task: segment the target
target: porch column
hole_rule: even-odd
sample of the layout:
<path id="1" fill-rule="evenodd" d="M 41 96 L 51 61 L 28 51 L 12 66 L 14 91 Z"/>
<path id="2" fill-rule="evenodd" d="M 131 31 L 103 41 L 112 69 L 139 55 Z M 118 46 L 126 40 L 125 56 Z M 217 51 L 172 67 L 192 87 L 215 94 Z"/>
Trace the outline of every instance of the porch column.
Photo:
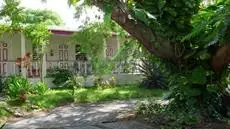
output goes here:
<path id="1" fill-rule="evenodd" d="M 44 50 L 44 46 L 42 46 L 42 50 L 43 52 L 41 56 L 41 73 L 40 71 L 41 75 L 40 74 L 41 78 L 41 81 L 44 82 L 44 78 L 46 77 L 47 69 L 46 58 L 46 54 Z"/>
<path id="2" fill-rule="evenodd" d="M 108 45 L 108 40 L 105 39 L 104 42 L 103 47 L 103 51 L 102 56 L 105 60 L 107 56 L 106 57 L 106 52 L 108 47 L 107 43 Z"/>
<path id="3" fill-rule="evenodd" d="M 25 36 L 23 32 L 21 32 L 21 58 L 23 59 L 26 53 L 25 39 Z M 25 62 L 21 61 L 21 75 L 24 77 L 28 76 L 27 75 L 27 71 L 25 67 L 24 68 L 24 63 Z"/>

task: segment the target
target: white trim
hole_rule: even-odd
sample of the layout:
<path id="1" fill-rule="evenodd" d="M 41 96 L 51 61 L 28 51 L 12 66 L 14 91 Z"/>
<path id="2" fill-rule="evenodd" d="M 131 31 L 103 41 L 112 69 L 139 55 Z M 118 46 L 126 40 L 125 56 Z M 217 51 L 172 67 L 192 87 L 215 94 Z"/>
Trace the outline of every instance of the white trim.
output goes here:
<path id="1" fill-rule="evenodd" d="M 21 32 L 21 58 L 23 59 L 26 53 L 25 39 L 25 35 Z M 24 78 L 25 76 L 26 78 L 27 74 L 26 68 L 25 68 L 23 63 L 24 63 L 22 60 L 21 65 L 21 73 Z"/>

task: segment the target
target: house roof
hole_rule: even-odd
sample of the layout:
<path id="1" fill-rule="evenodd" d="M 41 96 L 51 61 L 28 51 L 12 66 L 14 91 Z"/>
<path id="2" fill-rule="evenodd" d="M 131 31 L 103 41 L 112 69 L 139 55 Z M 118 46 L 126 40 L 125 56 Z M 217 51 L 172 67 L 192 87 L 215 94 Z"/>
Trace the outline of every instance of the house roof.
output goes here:
<path id="1" fill-rule="evenodd" d="M 72 35 L 74 33 L 79 31 L 79 29 L 71 28 L 60 26 L 52 26 L 48 27 L 49 31 L 51 31 L 51 33 L 59 35 L 67 35 L 65 36 Z M 113 32 L 112 33 L 111 32 L 112 36 L 117 36 L 117 33 Z"/>
<path id="2" fill-rule="evenodd" d="M 77 29 L 65 27 L 59 26 L 52 26 L 48 27 L 49 31 L 51 31 L 51 33 L 59 35 L 71 35 L 79 30 L 77 30 Z"/>

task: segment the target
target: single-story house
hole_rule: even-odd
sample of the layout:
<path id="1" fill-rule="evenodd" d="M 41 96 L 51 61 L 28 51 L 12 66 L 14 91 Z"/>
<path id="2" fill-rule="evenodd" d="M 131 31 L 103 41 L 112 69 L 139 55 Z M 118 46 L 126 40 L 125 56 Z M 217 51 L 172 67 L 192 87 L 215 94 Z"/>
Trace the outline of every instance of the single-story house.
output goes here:
<path id="1" fill-rule="evenodd" d="M 26 39 L 23 33 L 17 33 L 12 36 L 6 33 L 1 35 L 0 46 L 0 75 L 5 76 L 16 74 L 21 74 L 27 76 L 31 78 L 38 77 L 40 76 L 40 63 L 41 61 L 37 59 L 36 46 L 31 43 L 30 40 Z M 52 34 L 50 41 L 45 54 L 45 61 L 43 65 L 43 69 L 45 73 L 51 69 L 56 67 L 61 68 L 68 69 L 76 65 L 78 68 L 79 72 L 87 73 L 90 72 L 91 67 L 90 62 L 85 55 L 79 53 L 79 45 L 71 40 L 70 39 L 71 35 L 77 31 L 66 28 L 60 27 L 50 27 L 49 30 Z M 107 48 L 104 54 L 105 58 L 113 56 L 118 50 L 120 44 L 118 39 L 116 35 L 114 34 L 111 39 L 107 39 Z M 19 61 L 19 59 L 23 59 L 26 55 L 30 55 L 31 59 L 30 63 L 27 68 L 21 67 L 23 61 Z"/>

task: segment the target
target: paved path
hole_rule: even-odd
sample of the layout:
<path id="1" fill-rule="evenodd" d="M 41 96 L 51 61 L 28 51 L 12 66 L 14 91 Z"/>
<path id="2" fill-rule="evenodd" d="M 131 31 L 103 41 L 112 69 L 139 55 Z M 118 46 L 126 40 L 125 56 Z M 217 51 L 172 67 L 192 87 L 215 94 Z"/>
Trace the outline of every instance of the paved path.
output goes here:
<path id="1" fill-rule="evenodd" d="M 126 121 L 115 121 L 122 115 L 135 108 L 136 102 L 137 101 L 115 101 L 113 102 L 109 102 L 98 104 L 88 104 L 74 105 L 70 105 L 62 107 L 57 108 L 52 110 L 48 113 L 38 115 L 33 117 L 20 120 L 16 122 L 8 122 L 5 127 L 4 129 L 153 129 L 153 128 L 142 123 L 134 120 Z"/>

